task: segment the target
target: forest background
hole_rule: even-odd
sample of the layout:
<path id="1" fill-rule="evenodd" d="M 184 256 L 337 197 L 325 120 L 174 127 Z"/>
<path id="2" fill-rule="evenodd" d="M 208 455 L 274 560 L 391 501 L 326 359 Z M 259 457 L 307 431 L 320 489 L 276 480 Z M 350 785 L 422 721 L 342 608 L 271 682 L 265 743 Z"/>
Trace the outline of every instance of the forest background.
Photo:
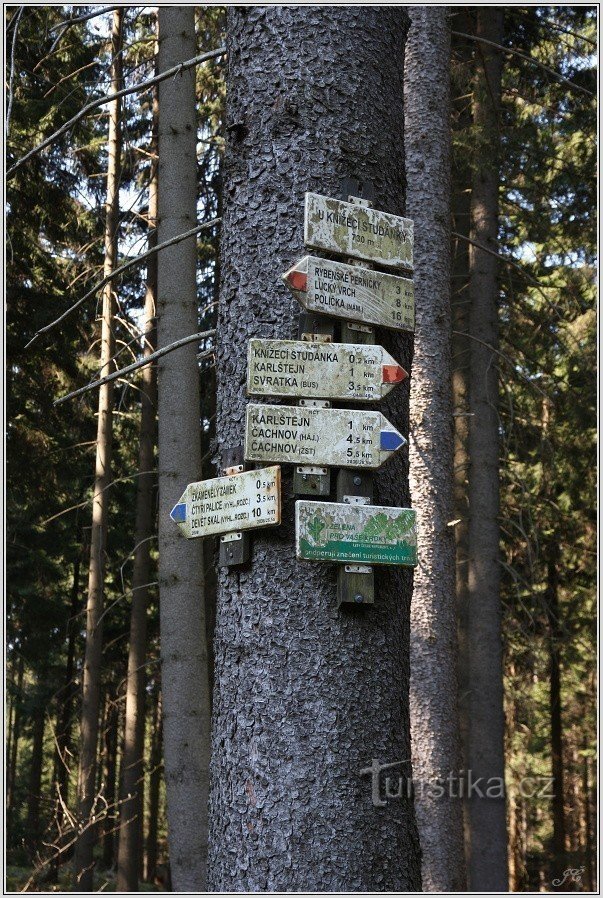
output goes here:
<path id="1" fill-rule="evenodd" d="M 584 871 L 573 887 L 589 891 L 596 886 L 596 250 L 596 172 L 597 8 L 578 6 L 504 6 L 497 40 L 479 40 L 481 7 L 449 7 L 452 168 L 450 204 L 453 385 L 454 391 L 457 590 L 463 596 L 466 531 L 470 354 L 472 261 L 471 200 L 484 159 L 497 178 L 496 288 L 498 393 L 499 559 L 501 582 L 509 878 L 512 891 L 547 890 L 561 866 Z M 117 38 L 113 8 L 58 6 L 6 7 L 6 369 L 6 836 L 9 889 L 68 888 L 78 806 L 82 674 L 86 649 L 86 608 L 99 395 L 93 390 L 57 406 L 55 401 L 93 380 L 99 369 L 103 293 L 96 288 L 107 272 L 144 252 L 156 240 L 153 183 L 157 145 L 154 88 L 142 86 L 123 97 L 120 113 L 114 227 L 107 243 L 107 179 L 112 147 L 107 108 L 98 105 L 61 132 L 64 124 L 117 83 L 130 88 L 154 77 L 156 16 L 152 7 L 124 7 Z M 143 611 L 143 750 L 136 782 L 142 809 L 141 828 L 131 850 L 141 889 L 166 886 L 168 873 L 166 789 L 163 765 L 158 573 L 154 376 L 152 366 L 115 381 L 112 397 L 113 458 L 107 492 L 102 656 L 95 756 L 94 825 L 88 827 L 95 864 L 95 888 L 113 888 L 120 874 L 118 851 L 125 793 L 128 663 L 132 664 L 132 613 Z M 198 203 L 197 308 L 201 435 L 202 477 L 216 476 L 216 329 L 220 284 L 219 245 L 225 139 L 224 55 L 216 54 L 195 68 Z M 111 292 L 113 357 L 118 368 L 135 361 L 157 345 L 148 304 L 155 276 L 152 262 L 126 267 Z M 224 7 L 196 7 L 196 56 L 224 47 L 227 34 Z M 203 544 L 209 683 L 212 687 L 217 553 L 211 539 Z M 476 87 L 492 52 L 502 61 L 499 88 L 487 84 L 491 115 L 486 124 L 475 113 Z M 536 800 L 520 791 L 526 777 L 553 778 L 560 801 Z M 32 340 L 41 329 L 86 294 L 89 298 L 55 328 Z M 18 160 L 56 130 L 59 136 L 11 173 Z"/>

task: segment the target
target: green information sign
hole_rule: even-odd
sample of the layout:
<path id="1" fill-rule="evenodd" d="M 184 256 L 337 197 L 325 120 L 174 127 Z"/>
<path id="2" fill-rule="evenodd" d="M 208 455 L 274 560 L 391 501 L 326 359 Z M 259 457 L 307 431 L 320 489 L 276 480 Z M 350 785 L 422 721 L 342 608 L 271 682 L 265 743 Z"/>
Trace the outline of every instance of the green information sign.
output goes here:
<path id="1" fill-rule="evenodd" d="M 416 513 L 413 509 L 355 504 L 322 502 L 299 499 L 296 503 L 296 553 L 298 558 L 313 561 L 328 561 L 365 564 L 417 565 Z"/>

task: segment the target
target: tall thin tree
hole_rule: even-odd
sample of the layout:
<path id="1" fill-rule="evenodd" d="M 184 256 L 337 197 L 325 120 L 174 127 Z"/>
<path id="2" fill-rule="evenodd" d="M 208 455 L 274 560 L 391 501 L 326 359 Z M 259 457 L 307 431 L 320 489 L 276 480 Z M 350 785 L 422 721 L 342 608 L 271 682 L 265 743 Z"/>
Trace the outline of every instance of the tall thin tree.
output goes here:
<path id="1" fill-rule="evenodd" d="M 85 654 L 84 658 L 78 777 L 78 833 L 74 854 L 74 886 L 77 891 L 90 891 L 93 887 L 93 852 L 95 829 L 92 820 L 95 796 L 102 651 L 102 616 L 104 600 L 104 579 L 107 539 L 107 516 L 111 476 L 113 381 L 99 388 L 97 438 L 89 566 Z M 108 160 L 106 206 L 104 276 L 110 275 L 117 265 L 121 136 L 120 123 L 121 101 L 115 98 L 109 105 Z M 113 327 L 114 305 L 114 287 L 110 281 L 104 289 L 102 307 L 100 377 L 112 371 L 115 343 Z M 123 8 L 116 8 L 113 13 L 111 44 L 111 93 L 122 88 L 122 44 Z"/>
<path id="2" fill-rule="evenodd" d="M 210 724 L 207 647 L 205 629 L 202 541 L 183 539 L 169 515 L 187 484 L 201 478 L 200 419 L 200 388 L 196 346 L 192 343 L 163 357 L 158 365 L 159 572 L 164 750 L 169 849 L 173 884 L 176 891 L 203 891 L 205 884 L 207 829 L 207 804 Z M 193 227 L 197 219 L 197 192 L 195 75 L 193 68 L 161 82 L 159 96 L 158 242 L 163 242 Z M 160 251 L 158 261 L 157 327 L 159 348 L 198 331 L 198 308 L 196 282 L 196 240 L 191 238 Z M 194 7 L 159 7 L 159 73 L 195 55 L 196 45 Z"/>
<path id="3" fill-rule="evenodd" d="M 497 248 L 498 244 L 500 129 L 502 55 L 492 44 L 503 44 L 503 9 L 499 7 L 478 7 L 476 13 L 476 63 L 473 90 L 473 127 L 480 146 L 473 172 L 471 199 L 470 293 L 470 363 L 469 478 L 468 482 L 469 512 L 468 606 L 467 630 L 469 711 L 467 762 L 473 781 L 481 780 L 468 800 L 470 838 L 469 883 L 472 891 L 508 890 L 506 820 L 504 789 L 504 724 L 500 578 L 499 511 L 499 442 L 497 354 L 499 293 Z"/>
<path id="4" fill-rule="evenodd" d="M 137 487 L 134 559 L 132 581 L 132 596 L 125 713 L 125 726 L 122 768 L 117 887 L 119 891 L 136 891 L 141 867 L 144 769 L 145 690 L 145 670 L 147 639 L 147 611 L 151 566 L 151 540 L 154 528 L 154 450 L 156 438 L 156 372 L 154 364 L 142 368 L 141 409 L 139 444 L 139 473 Z M 150 257 L 147 270 L 145 303 L 144 356 L 150 355 L 155 350 L 156 334 L 157 255 Z M 158 114 L 155 88 L 153 100 L 153 117 L 148 210 L 149 248 L 157 244 L 157 130 Z"/>
<path id="5" fill-rule="evenodd" d="M 418 837 L 407 784 L 410 758 L 408 696 L 411 571 L 385 567 L 376 578 L 376 605 L 349 610 L 336 608 L 336 578 L 333 566 L 296 561 L 294 542 L 294 501 L 290 469 L 284 468 L 282 525 L 277 532 L 253 535 L 253 558 L 249 567 L 221 570 L 215 636 L 215 673 L 208 885 L 217 891 L 311 890 L 414 890 L 421 888 Z M 228 8 L 227 148 L 221 264 L 217 433 L 221 452 L 242 445 L 245 424 L 245 369 L 249 337 L 287 338 L 295 334 L 300 309 L 287 294 L 279 276 L 303 255 L 303 198 L 306 189 L 337 197 L 347 177 L 374 184 L 376 207 L 400 214 L 404 213 L 403 60 L 408 17 L 403 7 L 312 7 L 258 6 Z M 380 504 L 409 505 L 407 457 L 399 453 L 375 476 Z M 404 432 L 408 426 L 408 391 L 402 386 L 384 402 L 383 411 Z M 379 339 L 404 366 L 412 360 L 412 336 L 379 333 Z M 386 799 L 377 764 L 391 763 L 393 796 Z"/>
<path id="6" fill-rule="evenodd" d="M 450 271 L 450 32 L 447 7 L 409 7 L 411 23 L 405 58 L 405 123 L 407 191 L 407 212 L 415 225 L 415 275 L 416 341 L 411 380 L 410 407 L 410 487 L 413 506 L 417 509 L 419 565 L 415 573 L 411 620 L 411 736 L 416 813 L 421 842 L 423 888 L 432 891 L 460 891 L 465 884 L 462 807 L 457 794 L 437 796 L 431 785 L 438 780 L 449 784 L 461 769 L 457 693 L 457 659 L 453 509 L 453 472 L 454 460 L 452 416 Z"/>

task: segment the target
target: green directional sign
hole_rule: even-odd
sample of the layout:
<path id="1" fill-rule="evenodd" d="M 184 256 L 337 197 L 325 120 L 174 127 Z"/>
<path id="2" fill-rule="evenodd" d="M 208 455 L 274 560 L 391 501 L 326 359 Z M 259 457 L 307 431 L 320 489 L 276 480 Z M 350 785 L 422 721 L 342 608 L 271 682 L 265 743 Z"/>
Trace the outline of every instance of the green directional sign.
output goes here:
<path id="1" fill-rule="evenodd" d="M 304 242 L 307 247 L 377 263 L 387 267 L 413 269 L 413 221 L 362 205 L 344 202 L 338 199 L 308 192 L 305 196 Z"/>
<path id="2" fill-rule="evenodd" d="M 366 564 L 383 564 L 417 566 L 417 554 L 416 513 L 413 509 L 355 504 L 297 500 L 296 505 L 296 553 L 298 558 L 313 561 L 327 561 Z"/>

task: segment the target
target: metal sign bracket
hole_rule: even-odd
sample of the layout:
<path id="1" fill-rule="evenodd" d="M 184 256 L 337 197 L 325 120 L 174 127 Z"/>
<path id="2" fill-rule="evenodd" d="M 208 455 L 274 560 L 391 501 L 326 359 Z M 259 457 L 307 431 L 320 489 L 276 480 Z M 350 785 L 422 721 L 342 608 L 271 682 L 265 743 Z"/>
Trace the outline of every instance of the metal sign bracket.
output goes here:
<path id="1" fill-rule="evenodd" d="M 219 546 L 219 566 L 234 567 L 247 563 L 251 556 L 251 534 L 237 531 L 220 536 Z M 240 474 L 245 470 L 244 447 L 241 445 L 224 451 L 222 474 L 227 475 Z"/>

